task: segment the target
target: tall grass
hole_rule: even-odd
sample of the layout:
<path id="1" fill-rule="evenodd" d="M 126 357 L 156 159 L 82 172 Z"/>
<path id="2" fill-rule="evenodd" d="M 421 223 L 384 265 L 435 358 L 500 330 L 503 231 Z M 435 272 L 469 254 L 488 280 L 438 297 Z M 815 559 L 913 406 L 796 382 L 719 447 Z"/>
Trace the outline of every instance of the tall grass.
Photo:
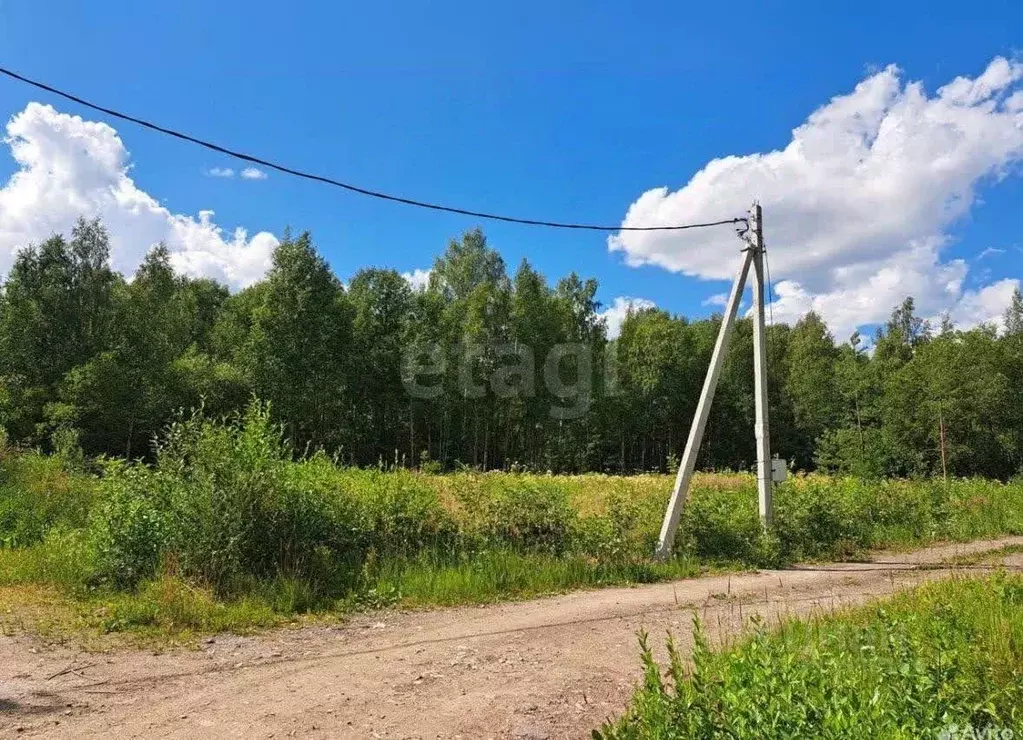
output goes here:
<path id="1" fill-rule="evenodd" d="M 620 561 L 603 561 L 581 555 L 522 554 L 511 550 L 485 551 L 457 562 L 425 558 L 411 561 L 386 561 L 375 571 L 373 594 L 382 602 L 399 599 L 408 606 L 449 605 L 495 601 L 512 595 L 521 597 L 563 591 L 571 589 L 654 582 L 697 576 L 703 568 L 697 559 L 683 557 L 664 562 L 646 560 Z"/>
<path id="2" fill-rule="evenodd" d="M 625 716 L 592 734 L 603 740 L 709 738 L 903 738 L 938 737 L 941 731 L 957 732 L 954 737 L 987 737 L 988 731 L 1023 730 L 1023 578 L 1000 575 L 981 580 L 963 579 L 928 585 L 885 602 L 839 616 L 786 624 L 773 634 L 760 625 L 748 640 L 719 653 L 712 652 L 698 622 L 692 663 L 685 661 L 670 640 L 667 681 L 652 656 L 646 635 L 640 635 L 645 678 Z"/>
<path id="3" fill-rule="evenodd" d="M 226 603 L 253 596 L 283 613 L 391 603 L 428 604 L 476 602 L 607 584 L 644 582 L 682 576 L 714 563 L 765 566 L 801 559 L 845 557 L 867 548 L 1023 532 L 1023 481 L 1006 484 L 977 480 L 941 482 L 865 481 L 814 476 L 794 478 L 777 488 L 774 529 L 765 534 L 757 517 L 755 480 L 746 474 L 698 474 L 678 534 L 675 560 L 663 564 L 650 561 L 671 483 L 667 476 L 608 477 L 466 472 L 448 475 L 342 468 L 321 453 L 297 461 L 264 407 L 254 403 L 243 415 L 220 421 L 194 415 L 171 425 L 159 441 L 152 466 L 110 459 L 86 463 L 71 453 L 50 457 L 27 451 L 3 450 L 0 464 L 0 584 L 48 583 L 78 595 L 142 593 L 154 583 L 176 580 Z"/>
<path id="4" fill-rule="evenodd" d="M 0 548 L 24 547 L 38 543 L 54 525 L 76 528 L 86 525 L 98 493 L 98 480 L 84 472 L 77 462 L 61 455 L 46 456 L 34 451 L 12 449 L 0 443 Z"/>

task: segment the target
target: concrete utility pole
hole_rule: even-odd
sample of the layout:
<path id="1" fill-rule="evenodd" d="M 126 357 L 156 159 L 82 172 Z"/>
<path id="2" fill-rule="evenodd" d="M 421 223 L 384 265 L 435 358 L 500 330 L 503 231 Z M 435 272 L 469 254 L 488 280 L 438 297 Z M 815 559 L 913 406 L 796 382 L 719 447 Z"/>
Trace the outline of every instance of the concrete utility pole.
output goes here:
<path id="1" fill-rule="evenodd" d="M 762 226 L 762 208 L 756 202 L 750 212 L 750 250 L 753 254 L 755 277 L 753 288 L 754 303 L 753 314 L 753 329 L 755 392 L 755 411 L 756 415 L 755 430 L 757 457 L 758 500 L 760 517 L 765 527 L 771 526 L 772 518 L 772 491 L 773 485 L 771 463 L 767 373 L 764 279 L 764 246 Z"/>
<path id="2" fill-rule="evenodd" d="M 685 503 L 712 403 L 751 264 L 754 270 L 754 355 L 758 492 L 760 516 L 765 526 L 771 523 L 772 505 L 771 495 L 773 483 L 769 436 L 765 323 L 764 272 L 764 249 L 761 205 L 754 203 L 748 219 L 748 229 L 742 236 L 747 245 L 743 251 L 743 261 L 732 288 L 687 441 L 660 533 L 656 554 L 661 559 L 670 555 Z"/>

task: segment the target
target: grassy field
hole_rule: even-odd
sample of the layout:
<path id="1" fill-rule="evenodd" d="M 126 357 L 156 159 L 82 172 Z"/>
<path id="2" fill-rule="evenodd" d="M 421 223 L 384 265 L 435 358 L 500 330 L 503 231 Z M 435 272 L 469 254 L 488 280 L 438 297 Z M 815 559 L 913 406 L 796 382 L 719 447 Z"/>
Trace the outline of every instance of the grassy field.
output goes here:
<path id="1" fill-rule="evenodd" d="M 909 547 L 931 542 L 1023 533 L 1023 482 L 1004 484 L 982 480 L 869 482 L 813 476 L 792 478 L 776 490 L 774 528 L 765 534 L 758 521 L 754 478 L 745 474 L 698 474 L 678 535 L 675 558 L 663 563 L 650 560 L 671 483 L 670 476 L 554 476 L 494 472 L 433 475 L 401 470 L 387 472 L 339 467 L 322 454 L 296 462 L 261 408 L 253 407 L 245 416 L 224 424 L 195 416 L 168 429 L 152 466 L 113 460 L 86 461 L 74 454 L 47 456 L 31 451 L 0 449 L 0 612 L 9 628 L 174 633 L 262 627 L 303 615 L 331 614 L 364 608 L 474 603 L 605 585 L 649 582 L 695 575 L 705 570 L 776 565 L 796 560 L 844 558 L 877 546 Z"/>
<path id="2" fill-rule="evenodd" d="M 1023 727 L 1023 577 L 1000 574 L 983 579 L 958 579 L 924 586 L 890 600 L 843 614 L 809 621 L 793 621 L 772 632 L 758 626 L 750 638 L 714 653 L 697 625 L 697 641 L 692 661 L 684 661 L 669 640 L 670 663 L 665 674 L 651 655 L 646 635 L 640 636 L 645 678 L 625 716 L 593 733 L 604 740 L 699 738 L 895 738 L 950 737 L 1018 737 Z"/>

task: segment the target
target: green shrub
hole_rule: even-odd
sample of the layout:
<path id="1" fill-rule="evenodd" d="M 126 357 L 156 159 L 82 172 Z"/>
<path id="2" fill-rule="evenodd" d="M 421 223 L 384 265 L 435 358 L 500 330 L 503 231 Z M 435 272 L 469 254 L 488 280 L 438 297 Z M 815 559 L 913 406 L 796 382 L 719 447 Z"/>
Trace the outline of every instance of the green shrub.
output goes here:
<path id="1" fill-rule="evenodd" d="M 400 470 L 389 473 L 373 470 L 350 470 L 344 470 L 344 478 L 357 493 L 357 499 L 369 522 L 373 550 L 380 557 L 417 557 L 425 553 L 447 553 L 457 548 L 457 525 L 449 512 L 442 506 L 436 490 L 424 482 L 423 476 Z"/>
<path id="2" fill-rule="evenodd" d="M 173 537 L 174 523 L 170 505 L 172 498 L 168 490 L 174 483 L 173 479 L 140 465 L 116 464 L 109 466 L 103 487 L 103 500 L 92 519 L 90 530 L 90 541 L 96 560 L 97 576 L 119 588 L 133 588 L 139 581 L 154 576 Z"/>
<path id="3" fill-rule="evenodd" d="M 1004 484 L 997 481 L 974 478 L 953 480 L 946 483 L 934 480 L 920 485 L 931 490 L 933 498 L 942 502 L 935 506 L 935 516 L 939 520 L 935 528 L 940 536 L 959 540 L 965 540 L 1000 534 L 1023 534 L 1023 479 Z"/>
<path id="4" fill-rule="evenodd" d="M 263 519 L 281 497 L 279 492 L 284 482 L 283 474 L 289 453 L 280 431 L 271 424 L 268 408 L 253 404 L 242 416 L 225 423 L 216 423 L 197 414 L 171 425 L 156 451 L 156 474 L 168 477 L 169 506 L 173 527 L 172 542 L 174 554 L 183 573 L 200 579 L 217 589 L 222 589 L 241 574 L 266 571 L 279 554 L 272 539 L 267 541 L 267 528 Z"/>
<path id="5" fill-rule="evenodd" d="M 273 579 L 279 574 L 348 583 L 369 543 L 363 519 L 352 500 L 308 484 L 309 476 L 298 475 L 280 431 L 270 421 L 268 409 L 254 403 L 243 416 L 222 424 L 197 415 L 172 425 L 157 450 L 155 469 L 140 465 L 115 465 L 104 479 L 104 499 L 92 524 L 101 574 L 119 586 L 131 586 L 154 575 L 161 564 L 222 594 L 247 579 Z"/>
<path id="6" fill-rule="evenodd" d="M 359 569 L 370 542 L 363 513 L 348 498 L 301 486 L 289 476 L 270 498 L 261 502 L 257 523 L 259 547 L 252 548 L 252 571 L 266 576 L 278 572 L 328 578 L 332 573 L 347 578 Z"/>
<path id="7" fill-rule="evenodd" d="M 983 733 L 990 728 L 1020 730 L 1023 720 L 1023 577 L 1001 575 L 982 580 L 956 580 L 928 586 L 856 612 L 805 622 L 790 622 L 773 634 L 758 624 L 749 640 L 718 654 L 711 651 L 697 620 L 692 666 L 689 670 L 674 643 L 669 640 L 669 682 L 664 682 L 644 636 L 640 637 L 645 679 L 625 717 L 593 734 L 606 740 L 633 738 L 900 738 L 935 737 L 951 724 Z"/>
<path id="8" fill-rule="evenodd" d="M 45 456 L 35 451 L 17 451 L 0 448 L 0 547 L 23 547 L 41 541 L 49 529 L 55 526 L 69 528 L 82 527 L 87 521 L 95 498 L 97 485 L 95 478 L 75 469 L 70 469 L 62 458 Z"/>
<path id="9" fill-rule="evenodd" d="M 866 513 L 871 491 L 851 480 L 810 479 L 793 481 L 779 486 L 774 497 L 774 528 L 782 557 L 790 561 L 804 558 L 847 557 L 857 550 L 871 546 L 872 532 Z"/>
<path id="10" fill-rule="evenodd" d="M 467 478 L 467 482 L 479 484 L 471 488 L 463 486 L 459 493 L 461 503 L 471 523 L 487 546 L 509 547 L 521 551 L 541 551 L 551 553 L 562 553 L 569 549 L 577 517 L 576 511 L 571 507 L 565 487 L 554 477 L 530 475 L 489 475 Z"/>
<path id="11" fill-rule="evenodd" d="M 576 525 L 575 546 L 580 552 L 591 555 L 602 563 L 623 563 L 647 558 L 654 549 L 658 532 L 652 528 L 643 526 L 642 512 L 637 502 L 628 498 L 619 491 L 614 491 L 607 497 L 604 512 L 580 518 Z"/>
<path id="12" fill-rule="evenodd" d="M 865 483 L 852 479 L 840 479 L 863 509 L 863 519 L 871 526 L 873 543 L 888 544 L 928 540 L 938 536 L 937 524 L 947 513 L 942 509 L 946 489 L 930 490 L 916 482 L 898 481 L 872 481 Z"/>
<path id="13" fill-rule="evenodd" d="M 41 580 L 73 587 L 107 584 L 114 589 L 137 590 L 140 585 L 169 575 L 228 600 L 247 593 L 285 610 L 319 608 L 337 603 L 386 604 L 401 596 L 426 604 L 432 594 L 447 603 L 461 593 L 471 600 L 604 583 L 657 580 L 692 570 L 697 560 L 772 566 L 797 559 L 846 557 L 857 550 L 878 545 L 915 545 L 940 538 L 963 539 L 1023 532 L 1023 481 L 1005 484 L 979 480 L 925 481 L 864 481 L 813 475 L 795 478 L 776 488 L 774 528 L 765 533 L 758 516 L 754 478 L 747 474 L 698 474 L 676 540 L 677 560 L 662 565 L 651 560 L 671 486 L 670 476 L 550 475 L 464 472 L 449 475 L 343 468 L 322 453 L 297 461 L 266 407 L 254 402 L 244 413 L 218 421 L 196 413 L 169 426 L 161 436 L 150 464 L 81 460 L 73 430 L 62 427 L 54 436 L 55 456 L 0 447 L 0 544 L 32 551 L 3 560 L 15 568 L 8 581 L 33 571 Z M 50 558 L 64 537 L 82 567 L 58 568 Z M 102 470 L 98 477 L 84 472 L 90 467 Z"/>
<path id="14" fill-rule="evenodd" d="M 757 508 L 756 489 L 747 485 L 738 490 L 696 489 L 692 491 L 686 506 L 677 537 L 683 551 L 692 551 L 700 557 L 723 560 L 739 560 L 753 563 L 758 562 L 763 551 L 763 530 Z"/>

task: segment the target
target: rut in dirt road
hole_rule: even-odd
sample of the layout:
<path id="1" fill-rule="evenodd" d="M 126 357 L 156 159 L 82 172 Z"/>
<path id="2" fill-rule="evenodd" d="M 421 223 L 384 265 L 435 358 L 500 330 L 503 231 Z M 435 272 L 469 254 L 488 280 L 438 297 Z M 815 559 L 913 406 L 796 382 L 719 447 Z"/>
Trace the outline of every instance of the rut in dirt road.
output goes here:
<path id="1" fill-rule="evenodd" d="M 32 637 L 0 637 L 0 734 L 13 737 L 332 738 L 543 738 L 588 737 L 590 730 L 625 708 L 641 672 L 635 633 L 642 627 L 656 637 L 671 629 L 684 652 L 690 646 L 693 614 L 700 615 L 712 640 L 727 637 L 745 628 L 754 613 L 769 622 L 862 602 L 926 580 L 951 576 L 955 568 L 919 567 L 942 564 L 951 558 L 1023 544 L 1023 536 L 927 549 L 906 555 L 878 554 L 874 563 L 846 564 L 705 578 L 633 588 L 603 590 L 493 606 L 420 612 L 391 612 L 361 617 L 340 626 L 287 630 L 250 638 L 218 636 L 203 643 L 202 650 L 158 654 L 136 651 L 89 655 L 46 646 Z M 1019 555 L 1005 559 L 1021 566 Z"/>

